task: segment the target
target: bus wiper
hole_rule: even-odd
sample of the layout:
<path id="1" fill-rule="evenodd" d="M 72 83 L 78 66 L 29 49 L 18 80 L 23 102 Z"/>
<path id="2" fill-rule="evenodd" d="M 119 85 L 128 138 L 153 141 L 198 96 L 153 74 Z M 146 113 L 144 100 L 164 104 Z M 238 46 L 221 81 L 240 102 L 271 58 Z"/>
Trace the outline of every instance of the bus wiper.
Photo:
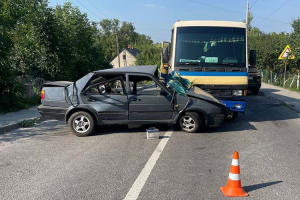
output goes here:
<path id="1" fill-rule="evenodd" d="M 182 66 L 185 65 L 190 65 L 197 66 L 201 66 L 201 64 L 199 63 L 179 63 L 178 65 Z"/>
<path id="2" fill-rule="evenodd" d="M 241 67 L 233 63 L 216 63 L 216 65 L 223 65 L 228 66 Z"/>

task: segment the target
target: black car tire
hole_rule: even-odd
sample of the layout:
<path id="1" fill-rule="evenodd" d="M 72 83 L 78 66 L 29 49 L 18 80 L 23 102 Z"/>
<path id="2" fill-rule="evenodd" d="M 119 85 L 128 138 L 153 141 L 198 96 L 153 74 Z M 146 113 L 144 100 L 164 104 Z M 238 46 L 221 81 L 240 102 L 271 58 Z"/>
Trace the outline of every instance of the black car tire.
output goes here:
<path id="1" fill-rule="evenodd" d="M 253 89 L 252 91 L 251 89 L 252 95 L 257 95 L 259 93 L 259 89 Z"/>
<path id="2" fill-rule="evenodd" d="M 79 137 L 83 137 L 88 136 L 92 134 L 95 128 L 95 123 L 93 117 L 88 113 L 83 111 L 79 111 L 72 114 L 68 121 L 68 124 L 70 129 L 73 134 Z"/>
<path id="3" fill-rule="evenodd" d="M 198 114 L 194 112 L 186 112 L 180 117 L 179 121 L 179 125 L 182 131 L 190 133 L 195 133 L 200 129 L 202 125 L 202 121 Z M 187 127 L 191 127 L 190 129 Z M 185 122 L 187 123 L 184 123 Z M 195 127 L 192 127 L 193 126 Z"/>

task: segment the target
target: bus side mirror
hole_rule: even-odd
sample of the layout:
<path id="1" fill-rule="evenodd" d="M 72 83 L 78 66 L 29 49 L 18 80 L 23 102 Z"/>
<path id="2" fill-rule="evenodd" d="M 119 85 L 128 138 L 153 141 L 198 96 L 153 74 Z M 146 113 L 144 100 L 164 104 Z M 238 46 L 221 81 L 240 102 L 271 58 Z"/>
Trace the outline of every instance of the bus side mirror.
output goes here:
<path id="1" fill-rule="evenodd" d="M 169 47 L 164 47 L 162 50 L 162 55 L 163 63 L 168 63 L 169 61 Z"/>
<path id="2" fill-rule="evenodd" d="M 256 64 L 256 50 L 250 50 L 250 66 L 255 66 Z"/>

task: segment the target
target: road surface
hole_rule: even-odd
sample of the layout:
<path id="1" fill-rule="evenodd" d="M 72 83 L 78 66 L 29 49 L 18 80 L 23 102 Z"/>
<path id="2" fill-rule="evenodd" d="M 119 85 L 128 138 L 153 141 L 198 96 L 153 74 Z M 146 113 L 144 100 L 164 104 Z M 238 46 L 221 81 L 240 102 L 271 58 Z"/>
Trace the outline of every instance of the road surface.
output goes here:
<path id="1" fill-rule="evenodd" d="M 300 199 L 300 114 L 286 107 L 275 100 L 260 95 L 247 97 L 247 113 L 234 122 L 226 122 L 220 127 L 216 129 L 204 129 L 200 134 L 189 134 L 177 130 L 169 132 L 170 137 L 163 137 L 170 128 L 166 126 L 159 126 L 161 139 L 157 140 L 146 140 L 145 127 L 130 129 L 124 126 L 99 127 L 95 135 L 83 138 L 77 137 L 71 134 L 66 124 L 53 120 L 45 121 L 32 127 L 19 129 L 0 136 L 0 199 L 90 199 L 123 199 L 133 194 L 139 199 L 226 199 L 218 187 L 226 185 L 233 152 L 237 150 L 240 154 L 241 176 L 242 184 L 249 195 L 248 199 Z"/>

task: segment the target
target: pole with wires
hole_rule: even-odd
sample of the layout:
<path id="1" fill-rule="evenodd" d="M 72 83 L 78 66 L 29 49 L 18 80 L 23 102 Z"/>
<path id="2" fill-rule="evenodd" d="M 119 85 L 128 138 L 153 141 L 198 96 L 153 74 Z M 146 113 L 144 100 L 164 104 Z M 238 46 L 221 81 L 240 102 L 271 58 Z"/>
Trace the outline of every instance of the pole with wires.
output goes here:
<path id="1" fill-rule="evenodd" d="M 245 37 L 246 41 L 246 68 L 248 68 L 248 25 L 249 21 L 248 23 L 249 18 L 248 20 L 249 12 L 249 3 L 247 0 L 247 4 L 246 17 L 246 39 Z"/>
<path id="2" fill-rule="evenodd" d="M 119 49 L 118 34 L 118 27 L 117 26 L 115 27 L 116 41 L 117 52 L 118 58 L 118 66 L 120 69 L 120 60 Z"/>

